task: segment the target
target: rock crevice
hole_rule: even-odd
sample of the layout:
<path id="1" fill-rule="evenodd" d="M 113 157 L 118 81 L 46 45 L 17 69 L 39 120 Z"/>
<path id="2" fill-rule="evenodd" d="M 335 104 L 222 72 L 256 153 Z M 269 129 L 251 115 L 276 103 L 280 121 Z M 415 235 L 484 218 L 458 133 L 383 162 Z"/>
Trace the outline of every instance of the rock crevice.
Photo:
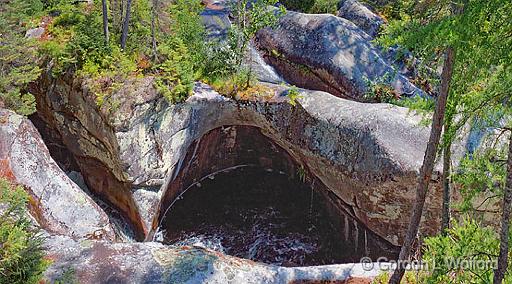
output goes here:
<path id="1" fill-rule="evenodd" d="M 237 101 L 223 97 L 205 85 L 197 83 L 193 95 L 185 103 L 170 105 L 153 89 L 152 78 L 132 79 L 109 98 L 121 102 L 115 110 L 94 106 L 93 95 L 85 92 L 88 83 L 77 79 L 66 87 L 54 88 L 70 90 L 65 92 L 46 93 L 43 83 L 37 97 L 40 116 L 63 136 L 64 143 L 74 156 L 91 191 L 103 197 L 127 218 L 138 231 L 139 238 L 146 234 L 146 228 L 156 229 L 157 217 L 154 213 L 163 211 L 172 198 L 165 191 L 188 161 L 187 154 L 205 134 L 220 127 L 241 125 L 256 127 L 271 141 L 283 149 L 299 163 L 308 168 L 313 175 L 344 203 L 347 211 L 370 230 L 396 246 L 405 232 L 407 220 L 401 217 L 408 214 L 414 199 L 414 187 L 428 137 L 428 129 L 419 126 L 420 118 L 409 114 L 406 109 L 386 104 L 363 104 L 338 98 L 322 92 L 302 90 L 296 108 L 287 102 L 286 87 L 267 85 L 275 94 L 273 98 Z M 427 206 L 427 213 L 432 217 L 425 220 L 424 233 L 433 232 L 437 226 L 440 203 L 435 201 L 440 187 L 434 182 L 432 188 L 433 195 Z M 131 193 L 143 188 L 160 188 L 159 192 L 140 194 L 135 202 Z M 97 139 L 115 147 L 101 148 L 86 141 Z M 69 114 L 69 118 L 61 120 L 55 110 Z M 138 212 L 145 211 L 143 220 Z M 87 113 L 88 119 L 79 118 Z M 104 130 L 95 129 L 104 125 Z M 95 134 L 103 136 L 86 137 Z M 204 155 L 198 150 L 197 155 Z"/>

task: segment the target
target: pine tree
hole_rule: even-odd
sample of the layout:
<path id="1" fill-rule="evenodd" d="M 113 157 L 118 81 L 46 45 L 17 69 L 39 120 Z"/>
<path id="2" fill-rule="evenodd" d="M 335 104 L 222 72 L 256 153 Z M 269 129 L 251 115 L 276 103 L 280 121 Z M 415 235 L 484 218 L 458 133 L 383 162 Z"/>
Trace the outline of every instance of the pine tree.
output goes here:
<path id="1" fill-rule="evenodd" d="M 379 41 L 386 46 L 398 45 L 406 48 L 419 58 L 423 65 L 435 69 L 438 64 L 439 51 L 449 47 L 458 52 L 454 66 L 449 98 L 447 103 L 442 144 L 444 164 L 443 175 L 444 198 L 443 203 L 443 230 L 449 223 L 451 160 L 451 145 L 459 137 L 464 126 L 479 120 L 486 120 L 491 125 L 497 121 L 496 116 L 502 117 L 511 110 L 508 96 L 511 94 L 512 60 L 512 22 L 509 17 L 512 12 L 512 2 L 503 0 L 471 0 L 443 1 L 426 1 L 413 3 L 413 7 L 407 7 L 408 14 L 403 13 L 399 20 L 391 21 Z M 434 75 L 427 80 L 433 82 L 438 81 Z M 392 283 L 399 283 L 395 276 Z M 458 169 L 462 173 L 465 169 Z"/>
<path id="2" fill-rule="evenodd" d="M 125 14 L 122 28 L 121 43 L 121 49 L 125 49 L 126 47 L 126 43 L 128 35 L 130 20 L 131 8 L 132 4 L 132 0 L 127 0 Z"/>
<path id="3" fill-rule="evenodd" d="M 109 42 L 109 37 L 108 18 L 108 13 L 107 4 L 107 0 L 102 0 L 102 7 L 103 25 L 103 30 L 106 44 L 110 43 Z"/>

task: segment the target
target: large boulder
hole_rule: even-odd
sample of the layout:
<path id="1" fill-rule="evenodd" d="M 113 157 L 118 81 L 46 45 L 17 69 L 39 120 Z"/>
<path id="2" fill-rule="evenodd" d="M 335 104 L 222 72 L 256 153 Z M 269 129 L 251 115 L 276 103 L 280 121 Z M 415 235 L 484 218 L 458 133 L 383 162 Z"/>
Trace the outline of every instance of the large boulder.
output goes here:
<path id="1" fill-rule="evenodd" d="M 8 110 L 0 109 L 0 176 L 24 186 L 30 196 L 30 213 L 45 230 L 52 233 L 62 234 L 75 238 L 102 238 L 111 240 L 115 237 L 107 215 L 75 184 L 66 176 L 52 159 L 40 135 L 29 120 Z"/>
<path id="2" fill-rule="evenodd" d="M 365 267 L 362 263 L 309 267 L 286 268 L 261 264 L 194 247 L 171 247 L 152 242 L 138 243 L 113 243 L 93 241 L 77 242 L 69 238 L 61 236 L 54 236 L 47 239 L 48 255 L 54 261 L 45 274 L 46 278 L 52 283 L 58 280 L 69 279 L 85 284 L 116 283 L 120 284 L 137 283 L 256 283 L 345 283 L 370 283 L 371 279 L 381 273 L 375 264 L 375 268 Z"/>
<path id="3" fill-rule="evenodd" d="M 278 26 L 274 29 L 266 28 L 257 33 L 257 46 L 264 54 L 265 59 L 289 82 L 303 88 L 326 91 L 336 96 L 361 101 L 373 101 L 371 90 L 383 85 L 388 85 L 392 87 L 396 96 L 404 96 L 425 95 L 422 91 L 414 85 L 386 60 L 380 49 L 372 44 L 372 37 L 370 36 L 349 20 L 331 15 L 323 14 L 315 15 L 288 11 L 286 15 L 280 18 Z"/>
<path id="4" fill-rule="evenodd" d="M 287 87 L 271 86 L 275 97 L 252 101 L 238 102 L 221 96 L 204 85 L 198 85 L 193 96 L 184 104 L 170 107 L 162 117 L 158 134 L 163 157 L 169 165 L 166 184 L 162 187 L 159 211 L 161 215 L 182 189 L 187 188 L 194 180 L 220 169 L 214 165 L 219 162 L 225 168 L 236 164 L 224 164 L 217 154 L 223 151 L 221 147 L 214 147 L 216 156 L 208 156 L 208 149 L 203 155 L 199 143 L 207 133 L 222 126 L 245 125 L 259 128 L 264 135 L 290 155 L 297 164 L 305 165 L 317 186 L 335 194 L 338 204 L 356 222 L 362 222 L 368 230 L 382 237 L 397 246 L 405 233 L 408 223 L 407 217 L 414 203 L 417 174 L 421 166 L 429 132 L 428 128 L 420 126 L 420 117 L 409 114 L 407 109 L 387 104 L 365 104 L 337 98 L 324 92 L 302 91 L 296 108 L 286 102 Z M 432 182 L 422 233 L 435 233 L 438 227 L 441 204 L 440 183 Z M 182 171 L 198 164 L 203 168 L 187 181 L 180 180 Z M 160 215 L 153 220 L 159 221 Z M 175 183 L 180 184 L 176 190 Z M 230 144 L 226 142 L 224 148 Z"/>
<path id="5" fill-rule="evenodd" d="M 367 34 L 372 37 L 376 37 L 382 26 L 385 22 L 383 18 L 376 14 L 372 11 L 366 6 L 356 0 L 341 0 L 338 5 L 339 10 L 337 15 L 354 23 Z"/>
<path id="6" fill-rule="evenodd" d="M 138 213 L 125 218 L 146 230 L 138 232 L 145 236 L 150 230 L 154 232 L 166 209 L 179 192 L 199 177 L 182 171 L 190 161 L 190 155 L 204 135 L 220 127 L 242 125 L 256 127 L 273 143 L 283 149 L 297 165 L 304 165 L 315 184 L 327 192 L 333 193 L 334 202 L 355 222 L 361 223 L 366 229 L 397 246 L 406 231 L 408 220 L 402 216 L 408 215 L 414 202 L 416 180 L 422 161 L 430 129 L 420 126 L 421 118 L 410 114 L 407 109 L 387 104 L 365 104 L 339 98 L 320 91 L 301 91 L 296 108 L 286 101 L 288 88 L 277 85 L 267 85 L 262 89 L 270 90 L 271 95 L 261 95 L 249 100 L 239 101 L 223 97 L 205 85 L 197 84 L 193 95 L 185 103 L 170 105 L 153 87 L 152 78 L 134 79 L 127 82 L 100 107 L 96 105 L 94 94 L 89 91 L 88 83 L 77 78 L 69 80 L 59 79 L 52 88 L 48 88 L 43 77 L 37 89 L 32 90 L 37 96 L 39 116 L 62 135 L 63 144 L 75 158 L 90 190 L 111 204 L 123 214 Z M 422 233 L 433 233 L 438 229 L 441 200 L 440 184 L 432 182 Z M 205 162 L 195 173 L 200 175 L 219 168 L 223 159 L 205 158 Z M 191 157 L 209 157 L 207 152 Z M 220 147 L 228 147 L 231 143 L 223 143 Z M 222 152 L 222 148 L 211 153 Z"/>

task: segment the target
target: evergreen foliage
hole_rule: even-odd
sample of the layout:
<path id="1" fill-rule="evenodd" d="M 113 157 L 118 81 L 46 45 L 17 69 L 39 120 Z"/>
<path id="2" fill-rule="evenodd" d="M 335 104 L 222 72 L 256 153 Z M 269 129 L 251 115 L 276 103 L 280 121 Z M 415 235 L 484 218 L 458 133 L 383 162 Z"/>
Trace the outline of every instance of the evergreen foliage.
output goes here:
<path id="1" fill-rule="evenodd" d="M 23 284 L 38 283 L 49 262 L 44 259 L 44 253 L 42 245 L 43 240 L 39 233 L 38 229 L 33 227 L 28 217 L 26 208 L 28 201 L 28 194 L 20 187 L 14 187 L 6 180 L 0 177 L 0 284 Z"/>
<path id="2" fill-rule="evenodd" d="M 390 22 L 383 36 L 378 39 L 379 43 L 385 47 L 399 46 L 417 57 L 425 69 L 438 70 L 443 51 L 448 48 L 455 50 L 455 63 L 449 98 L 447 106 L 443 137 L 443 151 L 451 152 L 452 143 L 463 136 L 462 129 L 470 123 L 474 129 L 499 129 L 510 125 L 510 96 L 512 92 L 512 23 L 510 19 L 512 5 L 511 1 L 497 0 L 488 1 L 478 0 L 446 1 L 433 1 L 409 2 L 404 1 L 398 12 Z M 472 217 L 447 232 L 447 236 L 441 236 L 427 245 L 429 253 L 444 254 L 445 247 L 440 246 L 439 242 L 452 242 L 448 247 L 457 248 L 453 241 L 455 234 L 460 245 L 464 245 L 466 250 L 473 250 L 477 243 L 480 251 L 494 250 L 487 257 L 493 259 L 497 258 L 499 240 L 497 235 L 484 234 L 486 238 L 478 232 L 489 230 L 473 220 L 479 216 L 475 207 L 475 200 L 502 197 L 505 186 L 507 152 L 502 142 L 483 147 L 465 158 L 451 176 L 455 188 L 460 188 L 464 198 L 463 202 L 457 206 Z M 489 271 L 446 271 L 430 274 L 427 283 L 491 283 L 493 272 L 491 268 Z M 435 98 L 437 92 L 439 79 L 433 71 L 425 78 Z M 432 104 L 420 100 L 408 101 L 408 106 L 428 112 L 432 110 Z M 466 229 L 471 229 L 473 233 L 464 233 Z"/>
<path id="3" fill-rule="evenodd" d="M 287 9 L 291 10 L 305 13 L 318 14 L 325 14 L 323 13 L 335 14 L 337 13 L 339 0 L 284 0 L 280 1 Z"/>
<path id="4" fill-rule="evenodd" d="M 26 1 L 16 0 L 0 7 L 0 100 L 6 107 L 11 109 L 22 115 L 29 115 L 35 112 L 35 97 L 27 91 L 27 85 L 38 77 L 41 71 L 37 63 L 37 45 L 35 40 L 25 38 L 25 30 L 19 26 L 24 25 L 29 26 L 33 24 L 31 20 L 33 16 L 38 15 L 44 6 L 40 1 L 34 0 Z"/>

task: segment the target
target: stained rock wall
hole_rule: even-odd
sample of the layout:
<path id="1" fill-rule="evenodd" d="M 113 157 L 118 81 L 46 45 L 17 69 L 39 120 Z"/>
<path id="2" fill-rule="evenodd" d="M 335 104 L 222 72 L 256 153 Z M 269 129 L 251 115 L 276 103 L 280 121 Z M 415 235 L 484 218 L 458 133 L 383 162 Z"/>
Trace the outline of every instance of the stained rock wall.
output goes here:
<path id="1" fill-rule="evenodd" d="M 328 234 L 337 242 L 346 245 L 337 247 L 347 254 L 345 258 L 354 261 L 359 260 L 362 256 L 385 257 L 393 260 L 398 254 L 399 248 L 393 245 L 367 228 L 364 223 L 359 222 L 352 208 L 324 185 L 322 181 L 313 174 L 308 167 L 307 160 L 297 161 L 282 148 L 262 133 L 258 127 L 239 125 L 226 125 L 209 131 L 191 144 L 184 158 L 183 163 L 166 188 L 162 188 L 163 195 L 160 202 L 160 211 L 154 220 L 159 222 L 158 226 L 159 230 L 166 230 L 165 224 L 172 224 L 167 211 L 175 201 L 180 200 L 182 194 L 189 190 L 197 190 L 205 180 L 214 179 L 217 174 L 245 167 L 254 167 L 282 174 L 291 179 L 300 180 L 317 193 L 320 198 L 320 206 L 324 208 L 328 214 L 332 227 Z"/>
<path id="2" fill-rule="evenodd" d="M 168 176 L 167 184 L 171 184 L 181 168 L 187 166 L 186 151 L 206 133 L 213 129 L 227 125 L 249 125 L 259 128 L 263 134 L 287 152 L 293 159 L 306 166 L 314 176 L 321 180 L 324 185 L 348 206 L 347 211 L 351 212 L 371 230 L 394 244 L 398 244 L 406 229 L 415 194 L 416 175 L 420 168 L 429 131 L 427 128 L 419 126 L 420 118 L 409 114 L 406 109 L 386 104 L 363 104 L 337 98 L 322 92 L 304 91 L 297 107 L 292 106 L 284 101 L 282 94 L 286 88 L 274 86 L 277 95 L 272 100 L 238 102 L 222 97 L 200 84 L 196 89 L 196 94 L 173 115 L 173 119 L 162 121 L 162 129 L 173 129 L 171 125 L 177 122 L 179 131 L 165 135 L 171 139 L 163 139 L 169 147 L 161 147 L 169 150 L 174 154 L 164 155 L 171 157 L 172 170 Z M 434 232 L 438 226 L 440 207 L 440 185 L 434 182 L 432 186 L 432 199 L 428 201 L 424 232 Z M 166 193 L 162 192 L 165 201 Z M 164 201 L 160 206 L 168 204 Z"/>
<path id="3" fill-rule="evenodd" d="M 106 202 L 110 204 L 124 216 L 132 227 L 137 239 L 143 239 L 147 229 L 141 221 L 138 209 L 133 199 L 131 191 L 131 184 L 125 175 L 123 165 L 120 159 L 118 141 L 112 128 L 109 124 L 104 113 L 97 107 L 95 94 L 90 92 L 87 84 L 68 75 L 53 79 L 50 72 L 42 75 L 39 81 L 31 86 L 31 91 L 36 94 L 38 119 L 48 128 L 57 132 L 60 137 L 62 146 L 66 148 L 73 157 L 83 175 L 90 190 Z"/>
<path id="4" fill-rule="evenodd" d="M 318 91 L 303 91 L 296 107 L 287 103 L 285 86 L 268 85 L 275 93 L 274 98 L 237 101 L 221 96 L 205 85 L 198 84 L 192 97 L 185 103 L 170 106 L 153 88 L 151 78 L 129 81 L 117 92 L 110 97 L 110 101 L 119 102 L 115 107 L 104 106 L 98 108 L 87 88 L 87 82 L 74 81 L 70 84 L 63 80 L 53 84 L 53 92 L 41 91 L 37 97 L 39 112 L 50 125 L 61 133 L 65 144 L 74 155 L 91 190 L 102 195 L 128 217 L 136 226 L 154 229 L 160 214 L 169 201 L 159 203 L 179 171 L 187 162 L 185 156 L 192 144 L 211 130 L 228 125 L 246 125 L 256 127 L 297 161 L 302 164 L 347 206 L 347 210 L 370 230 L 397 246 L 404 235 L 414 198 L 414 187 L 428 138 L 429 129 L 419 125 L 421 119 L 409 113 L 407 109 L 385 104 L 363 104 L 343 99 Z M 428 202 L 422 233 L 433 233 L 438 227 L 440 207 L 440 185 L 434 180 Z M 143 188 L 152 193 L 135 203 L 131 191 Z M 138 211 L 145 211 L 143 222 Z M 40 85 L 41 90 L 52 90 Z M 140 230 L 141 235 L 149 231 Z"/>
<path id="5" fill-rule="evenodd" d="M 110 240 L 114 240 L 114 234 L 107 215 L 96 205 L 92 199 L 88 196 L 64 174 L 50 156 L 48 151 L 38 132 L 29 120 L 8 110 L 0 109 L 0 177 L 6 178 L 25 187 L 30 196 L 30 213 L 46 231 L 57 234 L 64 234 L 76 238 L 90 237 Z"/>

